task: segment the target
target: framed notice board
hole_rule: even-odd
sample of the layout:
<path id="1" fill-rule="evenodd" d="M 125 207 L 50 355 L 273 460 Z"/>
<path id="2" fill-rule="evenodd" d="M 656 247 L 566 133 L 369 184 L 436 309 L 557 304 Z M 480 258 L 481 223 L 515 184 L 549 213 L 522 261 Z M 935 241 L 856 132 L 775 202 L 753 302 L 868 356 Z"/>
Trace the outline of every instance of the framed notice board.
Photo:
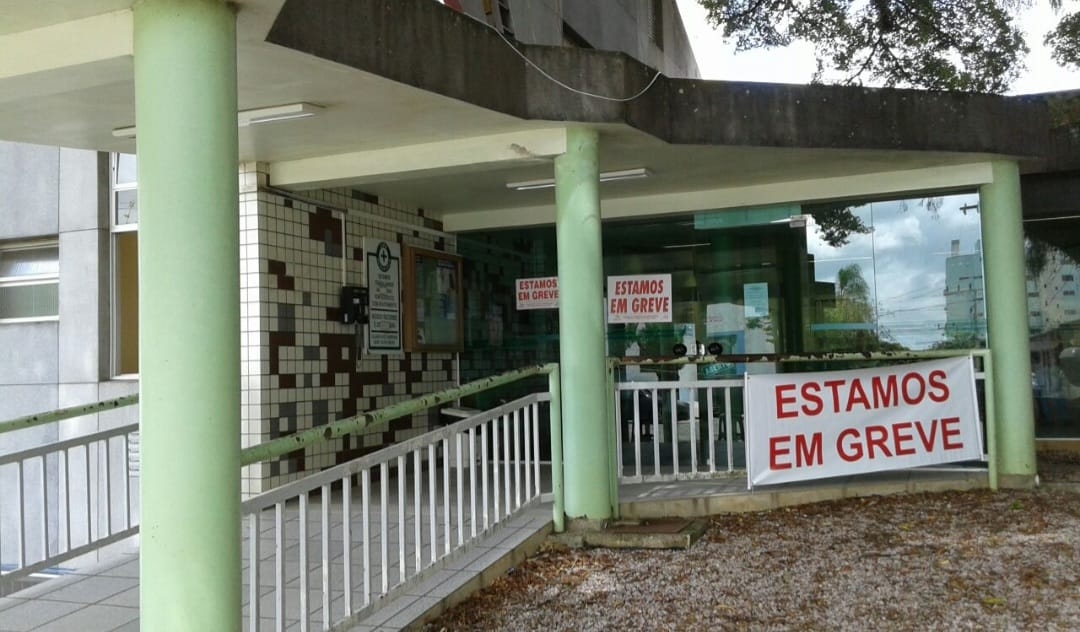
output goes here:
<path id="1" fill-rule="evenodd" d="M 404 294 L 405 312 L 404 317 L 405 351 L 429 352 L 460 352 L 463 348 L 463 317 L 462 265 L 460 256 L 406 246 L 403 258 Z"/>

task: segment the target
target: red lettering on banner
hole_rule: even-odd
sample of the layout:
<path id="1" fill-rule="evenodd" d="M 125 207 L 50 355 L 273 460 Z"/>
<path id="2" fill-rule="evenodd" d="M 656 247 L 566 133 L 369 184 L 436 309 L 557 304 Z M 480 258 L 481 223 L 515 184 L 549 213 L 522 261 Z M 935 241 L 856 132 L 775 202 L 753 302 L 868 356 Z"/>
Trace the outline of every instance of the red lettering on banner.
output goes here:
<path id="1" fill-rule="evenodd" d="M 823 402 L 818 393 L 820 393 L 820 386 L 815 382 L 805 382 L 802 387 L 801 392 L 802 398 L 809 404 L 804 404 L 801 409 L 804 415 L 813 416 L 822 412 L 823 408 Z"/>
<path id="2" fill-rule="evenodd" d="M 961 432 L 958 426 L 960 421 L 958 417 L 947 417 L 941 419 L 942 435 L 942 445 L 945 450 L 954 450 L 963 448 L 963 443 L 958 441 L 954 443 L 950 441 L 951 438 L 960 436 Z"/>
<path id="3" fill-rule="evenodd" d="M 623 298 L 612 298 L 610 305 L 610 313 L 614 314 L 621 313 L 626 313 L 627 309 L 627 299 Z"/>
<path id="4" fill-rule="evenodd" d="M 944 371 L 940 370 L 934 370 L 929 375 L 929 381 L 932 391 L 928 396 L 933 401 L 937 403 L 944 403 L 949 397 L 949 389 L 945 379 L 946 375 Z"/>
<path id="5" fill-rule="evenodd" d="M 921 402 L 925 395 L 926 387 L 923 376 L 919 373 L 914 372 L 904 375 L 901 381 L 901 394 L 905 402 L 909 405 L 917 405 Z M 917 395 L 913 396 L 909 394 L 909 385 L 914 381 L 918 387 Z"/>
<path id="6" fill-rule="evenodd" d="M 785 410 L 784 404 L 794 403 L 798 400 L 793 396 L 785 398 L 781 391 L 794 391 L 796 387 L 792 384 L 777 385 L 775 389 L 776 397 L 776 415 L 778 419 L 792 418 L 797 416 L 796 410 Z"/>
<path id="7" fill-rule="evenodd" d="M 922 422 L 915 422 L 915 426 L 923 446 L 927 452 L 931 452 L 936 438 L 938 420 L 934 419 L 931 423 L 929 438 L 926 436 Z"/>
<path id="8" fill-rule="evenodd" d="M 784 403 L 793 405 L 786 408 L 782 418 L 791 418 L 797 410 L 806 416 L 816 416 L 828 410 L 833 413 L 849 413 L 856 410 L 871 410 L 895 407 L 904 404 L 915 406 L 920 404 L 927 398 L 936 403 L 944 403 L 949 397 L 950 392 L 946 373 L 941 370 L 933 370 L 926 376 L 918 372 L 911 372 L 901 376 L 871 377 L 868 384 L 860 378 L 817 381 L 807 381 L 800 384 L 784 385 L 775 388 L 799 394 L 797 398 L 785 398 Z"/>
<path id="9" fill-rule="evenodd" d="M 822 384 L 831 390 L 833 405 L 832 412 L 836 413 L 840 412 L 838 388 L 845 384 L 845 380 L 827 380 Z"/>
<path id="10" fill-rule="evenodd" d="M 865 434 L 868 459 L 875 459 L 875 448 L 877 448 L 883 453 L 885 457 L 891 457 L 892 455 L 887 448 L 886 444 L 889 434 L 888 430 L 885 426 L 875 425 L 865 427 Z"/>
<path id="11" fill-rule="evenodd" d="M 870 403 L 860 381 L 853 381 L 849 390 L 848 398 L 845 411 L 850 413 L 856 404 L 861 404 L 864 410 L 872 409 Z"/>
<path id="12" fill-rule="evenodd" d="M 874 376 L 871 380 L 874 408 L 886 408 L 894 406 L 898 403 L 898 392 L 896 379 L 896 375 L 890 375 L 886 379 L 883 387 L 881 377 Z"/>
<path id="13" fill-rule="evenodd" d="M 796 467 L 819 465 L 823 465 L 822 433 L 818 432 L 813 434 L 809 444 L 806 442 L 806 435 L 796 435 L 795 438 Z"/>
<path id="14" fill-rule="evenodd" d="M 860 435 L 858 430 L 853 428 L 847 428 L 839 433 L 836 444 L 837 452 L 842 459 L 847 462 L 854 462 L 859 460 L 863 457 L 862 445 L 859 441 Z M 850 437 L 855 441 L 845 444 L 845 438 Z M 852 452 L 847 452 L 849 448 Z"/>
<path id="15" fill-rule="evenodd" d="M 918 445 L 927 453 L 932 453 L 940 435 L 941 447 L 945 450 L 956 450 L 964 448 L 963 441 L 953 440 L 961 435 L 959 417 L 948 417 L 940 420 L 932 419 L 929 424 L 919 421 L 909 421 L 899 422 L 888 425 L 868 425 L 861 431 L 857 428 L 846 428 L 839 433 L 836 443 L 836 450 L 841 459 L 848 462 L 860 461 L 864 456 L 868 459 L 885 458 L 915 455 L 918 450 L 909 444 L 916 440 L 910 429 L 914 426 L 919 439 Z"/>
<path id="16" fill-rule="evenodd" d="M 789 455 L 791 451 L 787 448 L 779 445 L 782 441 L 785 444 L 790 443 L 790 437 L 787 436 L 769 437 L 769 464 L 770 470 L 780 470 L 789 469 L 792 467 L 790 462 L 780 463 L 778 457 Z"/>
<path id="17" fill-rule="evenodd" d="M 518 300 L 521 301 L 527 301 L 529 297 L 527 292 L 522 291 L 518 293 Z"/>
<path id="18" fill-rule="evenodd" d="M 794 467 L 799 468 L 823 465 L 822 433 L 818 432 L 811 435 L 799 434 L 793 436 L 774 436 L 769 439 L 770 454 L 769 459 L 771 470 L 782 470 L 791 469 L 793 465 L 788 459 L 780 459 L 793 454 L 789 444 L 794 442 Z"/>
<path id="19" fill-rule="evenodd" d="M 913 436 L 910 432 L 912 422 L 901 422 L 893 424 L 893 440 L 894 452 L 896 456 L 906 456 L 916 454 L 914 447 L 903 447 L 903 443 L 913 441 Z M 909 430 L 905 434 L 903 430 Z"/>

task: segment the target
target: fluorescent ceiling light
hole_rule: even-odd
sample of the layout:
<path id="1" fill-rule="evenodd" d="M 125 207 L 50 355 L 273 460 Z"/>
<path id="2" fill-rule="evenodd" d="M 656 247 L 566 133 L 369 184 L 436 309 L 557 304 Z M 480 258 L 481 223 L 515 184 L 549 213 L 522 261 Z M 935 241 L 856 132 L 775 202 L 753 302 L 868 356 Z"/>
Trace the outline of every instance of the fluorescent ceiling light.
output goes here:
<path id="1" fill-rule="evenodd" d="M 238 126 L 243 127 L 255 124 L 311 117 L 321 112 L 324 108 L 320 106 L 308 103 L 294 103 L 283 105 L 242 111 L 238 113 Z"/>
<path id="2" fill-rule="evenodd" d="M 643 178 L 651 176 L 651 171 L 644 167 L 638 168 L 605 172 L 599 173 L 599 182 L 605 182 Z M 555 181 L 551 178 L 527 181 L 509 182 L 505 186 L 509 189 L 517 190 L 519 191 L 541 189 L 554 187 Z"/>
<path id="3" fill-rule="evenodd" d="M 256 124 L 313 117 L 325 108 L 314 104 L 301 102 L 297 103 L 239 111 L 237 115 L 237 122 L 239 127 L 246 127 Z M 127 126 L 112 130 L 112 136 L 120 138 L 134 138 L 136 134 L 136 126 Z"/>
<path id="4" fill-rule="evenodd" d="M 662 246 L 662 248 L 667 249 L 696 248 L 697 247 L 711 246 L 711 242 L 699 242 L 697 243 L 675 244 Z"/>

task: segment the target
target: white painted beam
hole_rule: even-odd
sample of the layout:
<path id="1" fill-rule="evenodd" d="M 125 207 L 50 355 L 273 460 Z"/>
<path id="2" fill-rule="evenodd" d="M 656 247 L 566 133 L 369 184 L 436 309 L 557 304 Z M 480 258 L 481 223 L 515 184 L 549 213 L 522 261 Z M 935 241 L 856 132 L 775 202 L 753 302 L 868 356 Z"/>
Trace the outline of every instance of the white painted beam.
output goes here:
<path id="1" fill-rule="evenodd" d="M 602 219 L 642 217 L 707 210 L 786 203 L 799 203 L 907 193 L 918 193 L 936 190 L 979 186 L 993 181 L 990 162 L 980 162 L 958 165 L 781 182 L 748 186 L 604 199 L 602 203 Z M 555 218 L 555 205 L 548 205 L 443 213 L 442 218 L 444 230 L 452 232 L 551 224 Z"/>
<path id="2" fill-rule="evenodd" d="M 274 186 L 290 189 L 307 189 L 362 184 L 367 182 L 400 180 L 421 175 L 434 175 L 507 163 L 549 162 L 552 158 L 566 151 L 566 130 L 561 127 L 557 127 L 481 136 L 294 160 L 274 162 L 269 164 L 269 181 Z"/>
<path id="3" fill-rule="evenodd" d="M 123 10 L 0 36 L 0 80 L 67 68 L 133 55 L 132 11 Z"/>

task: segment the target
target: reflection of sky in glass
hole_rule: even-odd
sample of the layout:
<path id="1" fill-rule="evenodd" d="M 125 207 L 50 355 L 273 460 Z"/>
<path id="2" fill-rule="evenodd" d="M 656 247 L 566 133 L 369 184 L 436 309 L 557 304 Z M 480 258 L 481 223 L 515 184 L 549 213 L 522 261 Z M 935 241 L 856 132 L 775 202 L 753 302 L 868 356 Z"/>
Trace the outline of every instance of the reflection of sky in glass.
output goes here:
<path id="1" fill-rule="evenodd" d="M 885 336 L 913 350 L 924 349 L 944 339 L 945 311 L 946 260 L 951 252 L 951 241 L 960 240 L 959 254 L 977 253 L 980 237 L 979 215 L 974 207 L 961 211 L 962 206 L 972 207 L 978 203 L 977 193 L 940 197 L 940 208 L 934 213 L 923 199 L 865 204 L 851 209 L 873 232 L 852 235 L 845 246 L 835 249 L 824 242 L 817 227 L 808 232 L 808 250 L 815 258 L 815 276 L 817 281 L 835 282 L 839 269 L 852 264 L 858 265 L 876 303 L 879 327 Z"/>

